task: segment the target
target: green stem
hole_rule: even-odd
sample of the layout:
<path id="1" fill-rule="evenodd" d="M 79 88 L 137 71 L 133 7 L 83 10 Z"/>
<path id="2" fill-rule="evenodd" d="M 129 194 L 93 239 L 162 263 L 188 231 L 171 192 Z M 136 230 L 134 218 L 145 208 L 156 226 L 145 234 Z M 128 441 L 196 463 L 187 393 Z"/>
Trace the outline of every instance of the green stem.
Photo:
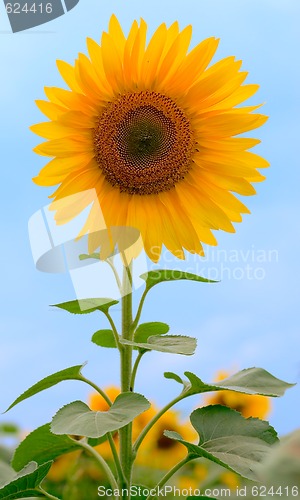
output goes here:
<path id="1" fill-rule="evenodd" d="M 133 368 L 131 377 L 130 390 L 133 391 L 138 367 L 141 360 L 143 356 L 147 351 L 148 350 L 141 350 L 138 355 L 135 361 Z"/>
<path id="2" fill-rule="evenodd" d="M 180 462 L 173 467 L 157 484 L 154 488 L 154 490 L 157 490 L 165 485 L 172 476 L 187 463 L 191 460 L 191 457 L 187 456 Z M 151 499 L 151 495 L 149 495 L 146 500 L 150 500 Z"/>
<path id="3" fill-rule="evenodd" d="M 43 495 L 47 498 L 51 499 L 52 500 L 61 500 L 57 498 L 59 497 L 56 497 L 52 495 L 45 490 L 40 486 L 39 486 L 37 490 L 38 491 L 42 493 L 43 493 Z"/>
<path id="4" fill-rule="evenodd" d="M 132 277 L 131 273 L 132 269 L 132 264 L 124 265 L 123 272 L 122 295 L 122 339 L 131 340 L 133 332 L 132 327 Z M 120 440 L 120 455 L 121 465 L 125 478 L 125 484 L 123 484 L 129 491 L 131 485 L 132 463 L 132 422 L 119 430 Z M 130 387 L 132 368 L 132 346 L 124 345 L 124 349 L 120 351 L 121 363 L 121 389 L 122 393 L 130 391 Z M 130 493 L 126 498 L 130 499 Z"/>
<path id="5" fill-rule="evenodd" d="M 125 480 L 123 471 L 121 465 L 117 450 L 111 433 L 107 433 L 108 439 L 111 449 L 114 460 L 115 465 L 117 470 L 119 481 L 120 481 L 124 482 Z"/>
<path id="6" fill-rule="evenodd" d="M 94 383 L 88 379 L 81 375 L 81 380 L 89 385 L 97 391 L 103 398 L 110 407 L 112 405 L 112 401 L 110 399 L 103 390 Z"/>
<path id="7" fill-rule="evenodd" d="M 137 451 L 145 437 L 158 420 L 173 406 L 180 401 L 185 398 L 185 394 L 181 393 L 181 394 L 161 409 L 145 427 L 139 436 L 134 444 L 133 449 L 133 455 L 135 458 Z"/>
<path id="8" fill-rule="evenodd" d="M 120 352 L 123 348 L 124 347 L 120 344 L 119 339 L 119 335 L 117 329 L 113 320 L 109 312 L 106 312 L 105 315 L 107 318 L 109 322 L 112 329 L 113 333 L 116 343 L 117 347 L 119 350 Z"/>
<path id="9" fill-rule="evenodd" d="M 138 324 L 142 311 L 143 306 L 148 292 L 149 291 L 148 288 L 146 288 L 143 293 L 139 304 L 135 319 L 134 320 L 132 326 L 133 330 L 135 330 Z"/>
<path id="10" fill-rule="evenodd" d="M 114 476 L 110 468 L 102 456 L 91 446 L 87 443 L 83 441 L 77 441 L 73 440 L 77 443 L 76 444 L 80 446 L 84 449 L 90 454 L 94 457 L 101 467 L 105 472 L 107 476 L 111 486 L 113 490 L 118 490 L 118 485 Z"/>

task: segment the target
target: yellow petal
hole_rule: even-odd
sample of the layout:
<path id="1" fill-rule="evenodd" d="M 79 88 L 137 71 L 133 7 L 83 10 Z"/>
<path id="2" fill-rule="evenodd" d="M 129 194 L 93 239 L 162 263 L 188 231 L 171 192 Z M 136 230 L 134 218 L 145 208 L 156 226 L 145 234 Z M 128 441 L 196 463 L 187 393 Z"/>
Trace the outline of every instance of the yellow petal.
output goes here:
<path id="1" fill-rule="evenodd" d="M 116 48 L 114 41 L 105 31 L 102 35 L 101 47 L 101 51 L 102 55 L 103 65 L 106 77 L 113 91 L 117 94 L 122 91 L 124 87 L 123 72 L 122 62 L 120 58 L 118 50 Z"/>
<path id="2" fill-rule="evenodd" d="M 153 83 L 155 79 L 157 68 L 161 59 L 163 50 L 167 36 L 167 29 L 165 24 L 161 24 L 152 37 L 145 52 L 142 63 L 141 72 L 141 78 L 143 85 L 147 88 L 152 88 Z"/>
<path id="3" fill-rule="evenodd" d="M 120 60 L 124 59 L 123 58 L 124 51 L 126 40 L 123 31 L 119 22 L 116 16 L 113 14 L 110 19 L 109 24 L 109 34 L 114 41 L 115 41 L 115 45 L 119 54 Z"/>
<path id="4" fill-rule="evenodd" d="M 48 101 L 42 100 L 36 100 L 35 102 L 37 106 L 44 115 L 51 120 L 57 120 L 61 114 L 65 113 L 67 111 L 65 107 L 62 106 Z"/>
<path id="5" fill-rule="evenodd" d="M 84 167 L 92 160 L 93 156 L 87 154 L 83 154 L 65 158 L 55 158 L 45 165 L 40 171 L 38 176 L 33 179 L 36 184 L 43 186 L 52 186 L 57 184 L 63 181 L 68 174 Z"/>
<path id="6" fill-rule="evenodd" d="M 215 53 L 220 39 L 208 38 L 196 46 L 185 58 L 171 80 L 166 82 L 166 87 L 169 92 L 175 92 L 179 94 L 185 94 L 191 86 L 195 84 L 210 62 Z"/>
<path id="7" fill-rule="evenodd" d="M 138 84 L 141 72 L 141 63 L 145 52 L 145 48 L 147 29 L 147 25 L 143 19 L 141 19 L 141 23 L 138 32 L 136 36 L 132 47 L 131 58 L 131 73 L 132 83 Z"/>
<path id="8" fill-rule="evenodd" d="M 62 139 L 55 139 L 41 144 L 32 150 L 40 155 L 47 156 L 55 156 L 66 157 L 71 156 L 75 154 L 86 153 L 93 153 L 93 144 L 92 139 L 84 141 L 81 135 L 76 137 L 66 137 Z"/>
<path id="9" fill-rule="evenodd" d="M 187 26 L 177 37 L 166 55 L 162 61 L 161 65 L 157 74 L 157 80 L 158 88 L 163 88 L 165 82 L 172 78 L 181 64 L 183 60 L 186 55 L 190 42 L 192 34 L 192 26 Z"/>
<path id="10" fill-rule="evenodd" d="M 61 60 L 56 61 L 58 69 L 62 77 L 69 87 L 72 90 L 79 93 L 82 93 L 82 90 L 76 79 L 74 68 L 74 67 L 67 63 Z"/>
<path id="11" fill-rule="evenodd" d="M 259 127 L 263 125 L 268 119 L 266 116 L 259 114 L 235 114 L 233 111 L 209 117 L 205 117 L 197 122 L 197 138 L 206 137 L 210 139 L 225 138 L 240 134 Z"/>

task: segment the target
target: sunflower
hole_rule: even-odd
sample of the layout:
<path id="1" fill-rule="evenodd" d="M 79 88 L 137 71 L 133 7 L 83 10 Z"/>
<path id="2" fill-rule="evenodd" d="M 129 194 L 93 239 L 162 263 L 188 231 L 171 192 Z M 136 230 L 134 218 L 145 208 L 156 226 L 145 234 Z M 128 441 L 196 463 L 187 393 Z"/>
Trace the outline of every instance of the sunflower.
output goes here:
<path id="1" fill-rule="evenodd" d="M 236 107 L 257 92 L 258 85 L 250 84 L 242 85 L 248 73 L 240 71 L 241 62 L 230 56 L 210 66 L 219 42 L 213 37 L 205 40 L 189 51 L 192 32 L 191 25 L 180 31 L 177 21 L 168 28 L 161 23 L 147 45 L 146 40 L 147 23 L 134 21 L 126 38 L 116 17 L 112 15 L 108 31 L 103 33 L 100 45 L 91 39 L 87 40 L 88 56 L 81 53 L 73 66 L 58 60 L 58 68 L 69 89 L 45 87 L 47 99 L 36 102 L 49 121 L 32 126 L 32 130 L 47 140 L 34 149 L 36 153 L 52 158 L 33 181 L 42 186 L 59 186 L 52 195 L 57 223 L 63 225 L 89 206 L 89 213 L 81 233 L 90 235 L 99 229 L 99 207 L 107 228 L 121 227 L 138 229 L 148 256 L 155 262 L 159 260 L 163 245 L 178 258 L 184 258 L 185 251 L 203 255 L 202 244 L 217 245 L 213 230 L 235 231 L 233 223 L 242 221 L 241 214 L 250 212 L 232 192 L 248 196 L 256 193 L 251 183 L 265 179 L 256 169 L 268 167 L 267 161 L 248 150 L 258 144 L 259 140 L 236 136 L 261 126 L 266 120 L 265 116 L 254 112 L 259 106 Z M 95 192 L 95 200 L 89 195 L 91 191 Z M 76 202 L 72 201 L 72 195 L 77 195 Z"/>
<path id="2" fill-rule="evenodd" d="M 163 434 L 167 430 L 179 433 L 186 441 L 195 442 L 197 438 L 197 434 L 190 424 L 189 422 L 181 422 L 179 413 L 171 409 L 166 413 L 162 415 L 146 436 L 140 447 L 137 463 L 148 466 L 151 463 L 151 468 L 161 470 L 167 470 L 175 465 L 186 456 L 186 448 L 176 441 L 170 439 Z M 151 462 L 148 461 L 151 456 Z"/>
<path id="3" fill-rule="evenodd" d="M 245 417 L 254 417 L 262 419 L 266 418 L 271 410 L 271 405 L 270 398 L 260 395 L 252 395 L 240 393 L 233 391 L 222 390 L 216 392 L 213 394 L 206 397 L 205 402 L 206 405 L 214 405 L 219 404 L 234 409 L 239 412 Z M 221 371 L 217 374 L 216 381 L 225 380 L 230 374 L 225 371 Z"/>

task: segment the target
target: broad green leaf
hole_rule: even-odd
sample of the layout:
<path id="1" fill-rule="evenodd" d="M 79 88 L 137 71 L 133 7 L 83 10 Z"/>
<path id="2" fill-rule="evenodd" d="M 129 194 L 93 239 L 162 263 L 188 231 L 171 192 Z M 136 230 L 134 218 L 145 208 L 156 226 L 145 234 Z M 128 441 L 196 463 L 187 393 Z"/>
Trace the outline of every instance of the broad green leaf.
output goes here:
<path id="1" fill-rule="evenodd" d="M 145 273 L 140 276 L 146 283 L 146 287 L 148 290 L 157 284 L 168 281 L 188 280 L 206 283 L 216 283 L 217 281 L 210 280 L 197 275 L 179 270 L 169 270 L 162 269 L 158 270 L 152 271 Z"/>
<path id="2" fill-rule="evenodd" d="M 150 336 L 159 335 L 163 335 L 168 333 L 170 328 L 167 324 L 159 322 L 148 322 L 146 323 L 140 324 L 136 330 L 134 337 L 134 341 L 138 343 L 140 342 L 142 343 L 147 342 L 147 341 Z"/>
<path id="3" fill-rule="evenodd" d="M 226 379 L 213 383 L 205 383 L 193 373 L 189 372 L 184 372 L 190 382 L 185 382 L 177 375 L 171 372 L 165 373 L 165 377 L 173 379 L 185 386 L 186 396 L 201 393 L 213 391 L 228 390 L 245 393 L 246 394 L 257 394 L 272 397 L 278 397 L 283 395 L 286 389 L 294 386 L 295 384 L 287 383 L 275 377 L 264 369 L 258 368 L 249 368 L 239 372 Z"/>
<path id="4" fill-rule="evenodd" d="M 12 461 L 12 465 L 16 471 L 21 470 L 29 461 L 34 460 L 39 466 L 56 458 L 61 455 L 81 448 L 76 442 L 65 435 L 58 436 L 50 432 L 50 424 L 46 424 L 31 432 L 20 444 L 14 454 Z"/>
<path id="5" fill-rule="evenodd" d="M 51 387 L 57 384 L 62 381 L 69 380 L 78 380 L 85 381 L 85 378 L 81 375 L 81 370 L 85 365 L 86 364 L 79 365 L 68 368 L 55 373 L 43 379 L 37 383 L 32 386 L 16 399 L 9 407 L 6 412 L 19 403 L 42 391 Z"/>
<path id="6" fill-rule="evenodd" d="M 184 440 L 176 432 L 166 431 L 165 435 L 180 442 L 186 446 L 190 454 L 191 458 L 203 457 L 215 462 L 240 475 L 251 480 L 258 480 L 257 476 L 254 471 L 258 464 L 265 459 L 270 452 L 271 445 L 278 441 L 276 432 L 267 422 L 254 418 L 244 418 L 241 414 L 236 411 L 220 405 L 214 405 L 208 407 L 197 409 L 191 415 L 190 419 L 193 426 L 199 435 L 199 444 L 195 445 Z"/>
<path id="7" fill-rule="evenodd" d="M 91 313 L 98 310 L 106 314 L 111 306 L 118 304 L 118 301 L 110 298 L 88 298 L 90 299 L 75 300 L 63 303 L 57 304 L 52 305 L 52 307 L 57 307 L 65 310 L 73 314 L 86 314 Z"/>
<path id="8" fill-rule="evenodd" d="M 191 496 L 187 497 L 187 499 L 185 500 L 195 500 L 200 498 L 210 500 L 218 500 L 214 497 L 209 496 L 205 496 L 199 495 L 201 496 Z"/>
<path id="9" fill-rule="evenodd" d="M 37 489 L 47 474 L 53 462 L 46 463 L 38 467 L 36 463 L 31 462 L 15 476 L 15 478 L 8 484 L 7 484 L 0 489 L 0 499 L 7 500 L 17 500 L 22 498 L 37 497 L 44 497 L 44 494 Z"/>
<path id="10" fill-rule="evenodd" d="M 51 426 L 51 431 L 56 434 L 67 434 L 83 436 L 93 438 L 97 438 L 103 436 L 109 432 L 115 431 L 123 427 L 132 421 L 140 414 L 147 410 L 151 406 L 145 397 L 137 393 L 127 392 L 119 395 L 108 411 L 101 412 L 99 411 L 91 411 L 89 407 L 84 403 L 80 401 L 76 401 L 63 407 L 53 418 Z"/>
<path id="11" fill-rule="evenodd" d="M 135 348 L 142 350 L 153 350 L 161 352 L 177 354 L 190 355 L 194 354 L 197 344 L 196 338 L 188 337 L 189 336 L 169 335 L 160 336 L 152 336 L 148 338 L 148 342 L 142 343 L 133 342 L 123 339 L 120 340 L 121 343 L 125 345 L 131 345 Z"/>
<path id="12" fill-rule="evenodd" d="M 114 336 L 113 331 L 109 329 L 102 329 L 104 330 L 99 330 L 94 333 L 91 340 L 95 344 L 101 347 L 112 348 L 116 348 L 116 342 Z"/>

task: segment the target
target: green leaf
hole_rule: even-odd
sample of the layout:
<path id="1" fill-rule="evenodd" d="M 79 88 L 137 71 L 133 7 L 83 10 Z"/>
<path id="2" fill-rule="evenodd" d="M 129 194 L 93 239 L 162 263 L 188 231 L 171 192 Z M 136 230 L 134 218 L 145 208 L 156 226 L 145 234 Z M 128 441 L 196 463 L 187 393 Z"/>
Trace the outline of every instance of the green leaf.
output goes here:
<path id="1" fill-rule="evenodd" d="M 37 383 L 32 386 L 16 399 L 8 408 L 6 412 L 22 401 L 23 401 L 38 393 L 51 387 L 57 384 L 62 381 L 69 380 L 78 380 L 85 381 L 85 378 L 81 375 L 81 370 L 85 365 L 84 363 L 83 365 L 79 365 L 68 368 L 55 373 L 43 379 Z"/>
<path id="2" fill-rule="evenodd" d="M 241 414 L 236 411 L 220 405 L 215 405 L 198 409 L 191 414 L 190 420 L 193 426 L 199 434 L 199 444 L 197 445 L 184 441 L 178 433 L 166 430 L 165 435 L 170 438 L 174 439 L 186 446 L 192 459 L 193 458 L 204 457 L 242 476 L 251 480 L 258 480 L 257 476 L 254 471 L 257 466 L 270 452 L 271 445 L 278 441 L 276 432 L 267 422 L 254 418 L 244 418 Z"/>
<path id="3" fill-rule="evenodd" d="M 168 270 L 160 269 L 162 270 L 157 270 L 142 274 L 140 277 L 146 282 L 146 287 L 148 290 L 157 284 L 162 282 L 169 281 L 187 280 L 200 282 L 207 283 L 216 283 L 217 281 L 210 280 L 194 274 L 178 270 Z"/>
<path id="4" fill-rule="evenodd" d="M 52 307 L 57 307 L 65 310 L 73 314 L 86 314 L 91 313 L 98 310 L 106 314 L 111 306 L 118 304 L 118 301 L 110 298 L 88 298 L 90 299 L 75 300 L 63 303 L 57 304 L 52 305 Z"/>
<path id="5" fill-rule="evenodd" d="M 130 345 L 141 350 L 153 350 L 161 352 L 169 353 L 186 355 L 190 355 L 194 354 L 197 344 L 196 339 L 188 336 L 171 335 L 157 336 L 150 336 L 147 343 L 142 343 L 132 342 L 125 339 L 121 339 L 119 343 L 126 345 Z"/>
<path id="6" fill-rule="evenodd" d="M 38 467 L 35 462 L 31 462 L 23 469 L 21 470 L 9 484 L 7 484 L 0 489 L 0 499 L 9 500 L 16 500 L 21 498 L 38 497 L 44 497 L 44 494 L 37 489 L 40 484 L 43 480 L 47 474 L 53 462 L 46 463 Z"/>
<path id="7" fill-rule="evenodd" d="M 191 496 L 187 497 L 187 499 L 185 500 L 195 500 L 200 498 L 210 500 L 218 500 L 214 497 L 209 496 L 211 497 L 209 497 L 200 495 L 201 496 Z"/>
<path id="8" fill-rule="evenodd" d="M 140 324 L 136 330 L 134 337 L 134 341 L 138 343 L 142 343 L 147 342 L 147 341 L 150 336 L 159 335 L 163 335 L 169 332 L 170 327 L 166 323 L 156 322 L 149 322 L 141 324 Z"/>
<path id="9" fill-rule="evenodd" d="M 115 348 L 117 347 L 113 332 L 111 329 L 103 329 L 97 331 L 93 334 L 92 339 L 91 339 L 93 343 L 101 347 L 111 348 Z"/>
<path id="10" fill-rule="evenodd" d="M 40 465 L 56 458 L 61 455 L 82 448 L 66 435 L 58 436 L 50 432 L 50 424 L 46 424 L 31 432 L 20 444 L 14 454 L 12 461 L 12 465 L 16 471 L 21 470 L 31 459 Z"/>
<path id="11" fill-rule="evenodd" d="M 67 434 L 83 436 L 93 438 L 97 438 L 103 436 L 109 432 L 115 431 L 125 426 L 150 407 L 150 404 L 145 397 L 137 393 L 127 392 L 119 395 L 108 411 L 101 412 L 99 411 L 91 411 L 87 405 L 80 401 L 76 401 L 63 407 L 53 418 L 51 426 L 51 431 L 56 434 Z"/>
<path id="12" fill-rule="evenodd" d="M 295 384 L 287 383 L 275 377 L 264 369 L 258 368 L 248 368 L 237 373 L 226 379 L 213 383 L 206 383 L 204 382 L 194 374 L 190 372 L 184 372 L 190 382 L 183 381 L 178 375 L 171 372 L 164 373 L 166 378 L 173 379 L 185 386 L 186 396 L 213 391 L 228 390 L 245 393 L 246 394 L 257 394 L 272 397 L 278 397 L 283 395 L 286 389 L 294 386 Z"/>

